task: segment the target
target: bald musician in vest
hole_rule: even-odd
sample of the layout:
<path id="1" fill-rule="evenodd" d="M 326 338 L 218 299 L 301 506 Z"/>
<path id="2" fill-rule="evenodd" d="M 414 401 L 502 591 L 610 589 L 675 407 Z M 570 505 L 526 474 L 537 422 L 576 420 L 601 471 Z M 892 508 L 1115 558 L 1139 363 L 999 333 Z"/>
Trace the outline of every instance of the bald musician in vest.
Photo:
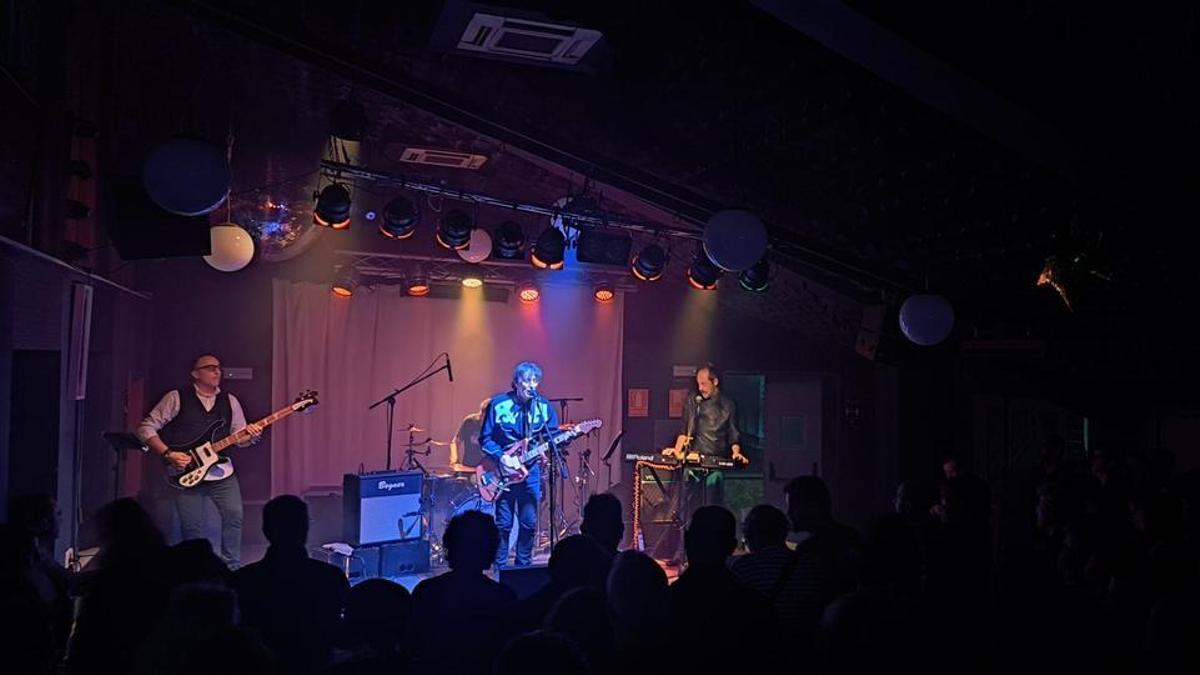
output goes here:
<path id="1" fill-rule="evenodd" d="M 190 373 L 191 383 L 175 390 L 168 391 L 137 428 L 137 436 L 168 464 L 178 470 L 186 467 L 190 460 L 188 453 L 170 451 L 170 447 L 180 447 L 192 441 L 216 423 L 213 441 L 246 428 L 252 437 L 250 443 L 238 444 L 243 447 L 261 440 L 262 427 L 256 423 L 247 424 L 243 409 L 236 396 L 221 390 L 222 368 L 217 356 L 206 354 L 194 360 Z M 183 540 L 204 538 L 204 505 L 207 500 L 213 503 L 221 519 L 221 537 L 220 556 L 232 570 L 240 567 L 243 518 L 243 505 L 240 487 L 229 455 L 224 455 L 197 486 L 179 492 L 175 499 Z"/>

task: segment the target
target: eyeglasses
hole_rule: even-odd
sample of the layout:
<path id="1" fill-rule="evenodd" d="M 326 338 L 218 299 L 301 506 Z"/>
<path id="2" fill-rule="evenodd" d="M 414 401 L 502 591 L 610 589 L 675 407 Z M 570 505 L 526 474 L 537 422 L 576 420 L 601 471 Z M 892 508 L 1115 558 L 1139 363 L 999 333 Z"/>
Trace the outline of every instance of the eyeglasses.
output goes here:
<path id="1" fill-rule="evenodd" d="M 211 364 L 207 365 L 199 366 L 195 370 L 206 370 L 212 372 L 221 372 L 222 368 L 219 364 Z"/>

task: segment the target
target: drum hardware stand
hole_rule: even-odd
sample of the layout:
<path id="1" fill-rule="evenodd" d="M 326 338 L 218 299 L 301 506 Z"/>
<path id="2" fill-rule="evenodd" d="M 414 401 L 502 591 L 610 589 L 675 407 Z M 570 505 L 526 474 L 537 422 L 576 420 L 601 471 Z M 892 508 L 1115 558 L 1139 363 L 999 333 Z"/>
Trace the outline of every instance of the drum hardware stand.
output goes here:
<path id="1" fill-rule="evenodd" d="M 539 523 L 539 534 L 536 543 L 540 549 L 544 538 L 550 552 L 559 539 L 569 534 L 571 524 L 567 522 L 561 503 L 563 488 L 562 481 L 570 478 L 568 468 L 564 458 L 567 454 L 565 450 L 561 450 L 553 441 L 553 436 L 559 429 L 546 429 L 547 439 L 550 443 L 547 484 L 549 493 L 548 515 L 545 534 L 542 533 L 541 523 Z M 560 424 L 570 420 L 568 403 L 584 401 L 583 397 L 546 398 L 548 402 L 560 404 Z"/>
<path id="2" fill-rule="evenodd" d="M 422 441 L 418 442 L 414 441 L 414 432 L 424 430 L 410 422 L 407 428 L 409 438 L 405 448 L 406 459 L 403 470 L 410 471 L 419 470 L 424 476 L 428 476 L 428 471 L 415 456 L 422 455 L 427 456 L 431 455 L 432 449 L 432 438 L 428 437 Z M 422 445 L 426 446 L 424 451 L 416 450 L 415 448 Z"/>
<path id="3" fill-rule="evenodd" d="M 578 466 L 573 482 L 576 489 L 576 495 L 575 502 L 579 518 L 572 522 L 568 530 L 578 528 L 584 507 L 591 494 L 592 484 L 595 474 L 590 465 L 590 458 L 593 451 L 589 448 L 585 448 L 578 455 L 579 459 Z"/>

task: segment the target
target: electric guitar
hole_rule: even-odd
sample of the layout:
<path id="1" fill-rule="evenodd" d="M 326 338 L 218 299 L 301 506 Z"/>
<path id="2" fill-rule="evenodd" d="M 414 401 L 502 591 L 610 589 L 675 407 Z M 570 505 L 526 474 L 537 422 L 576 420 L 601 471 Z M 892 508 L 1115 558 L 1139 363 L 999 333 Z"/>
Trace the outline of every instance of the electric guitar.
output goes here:
<path id="1" fill-rule="evenodd" d="M 250 431 L 244 428 L 219 440 L 212 440 L 212 435 L 224 421 L 219 420 L 214 422 L 193 441 L 180 447 L 171 447 L 170 451 L 187 453 L 190 457 L 190 463 L 185 467 L 179 470 L 172 465 L 168 466 L 166 479 L 169 485 L 180 490 L 194 487 L 204 479 L 213 465 L 222 460 L 219 453 L 232 445 L 248 441 L 251 437 Z M 264 428 L 295 413 L 315 407 L 318 403 L 316 391 L 305 391 L 293 403 L 256 422 L 259 426 Z"/>
<path id="2" fill-rule="evenodd" d="M 543 459 L 550 446 L 550 441 L 544 441 L 531 446 L 526 439 L 522 439 L 505 448 L 503 455 L 511 458 L 508 465 L 485 454 L 479 466 L 475 470 L 480 497 L 487 502 L 493 502 L 512 485 L 523 482 L 529 476 L 529 468 L 534 462 Z M 554 445 L 560 445 L 602 426 L 603 422 L 597 418 L 581 422 L 566 430 L 556 433 L 552 438 Z"/>

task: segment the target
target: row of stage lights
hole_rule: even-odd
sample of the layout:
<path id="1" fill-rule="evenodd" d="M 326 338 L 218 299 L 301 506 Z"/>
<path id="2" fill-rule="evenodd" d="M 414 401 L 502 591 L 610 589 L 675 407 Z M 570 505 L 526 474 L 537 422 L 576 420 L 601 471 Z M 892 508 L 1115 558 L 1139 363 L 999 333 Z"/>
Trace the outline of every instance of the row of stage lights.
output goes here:
<path id="1" fill-rule="evenodd" d="M 378 230 L 381 235 L 394 240 L 407 240 L 415 234 L 420 215 L 416 205 L 406 197 L 396 196 L 388 202 L 381 213 L 368 212 L 367 220 L 379 220 Z M 314 224 L 338 230 L 349 229 L 352 196 L 345 186 L 336 182 L 328 185 L 318 193 L 314 210 Z M 526 236 L 521 224 L 508 220 L 495 227 L 490 239 L 492 251 L 464 259 L 479 263 L 488 257 L 510 260 L 525 259 Z M 451 209 L 440 218 L 435 233 L 436 242 L 445 249 L 461 252 L 470 247 L 476 228 L 468 214 L 458 209 Z M 549 225 L 538 236 L 529 251 L 529 263 L 537 269 L 556 270 L 563 268 L 567 241 L 562 231 Z M 655 242 L 640 249 L 630 260 L 629 268 L 634 277 L 644 282 L 656 282 L 664 276 L 669 256 L 668 251 Z M 724 271 L 710 259 L 701 246 L 697 252 L 687 272 L 688 283 L 697 290 L 715 290 Z M 758 263 L 738 274 L 739 286 L 748 291 L 758 293 L 767 291 L 771 281 L 769 264 L 765 255 Z M 358 284 L 355 271 L 350 267 L 332 287 L 334 295 L 350 297 Z M 409 296 L 423 296 L 429 294 L 428 278 L 416 277 L 405 285 Z M 540 292 L 532 282 L 518 287 L 518 296 L 522 302 L 533 303 L 540 299 Z M 594 289 L 593 295 L 598 302 L 610 302 L 616 295 L 611 283 L 603 282 Z M 477 276 L 462 279 L 463 286 L 478 287 L 484 283 Z"/>
<path id="2" fill-rule="evenodd" d="M 334 280 L 331 285 L 331 292 L 337 297 L 351 297 L 362 283 L 360 273 L 353 266 L 343 266 L 336 271 Z M 406 279 L 402 285 L 407 296 L 420 297 L 430 294 L 431 287 L 427 276 L 415 275 Z M 535 304 L 540 300 L 541 292 L 537 284 L 530 280 L 517 284 L 515 294 L 523 304 Z M 615 285 L 606 281 L 599 281 L 593 287 L 593 299 L 602 304 L 611 302 L 616 296 Z M 483 280 L 478 277 L 467 276 L 460 281 L 465 288 L 478 288 L 483 286 Z"/>

